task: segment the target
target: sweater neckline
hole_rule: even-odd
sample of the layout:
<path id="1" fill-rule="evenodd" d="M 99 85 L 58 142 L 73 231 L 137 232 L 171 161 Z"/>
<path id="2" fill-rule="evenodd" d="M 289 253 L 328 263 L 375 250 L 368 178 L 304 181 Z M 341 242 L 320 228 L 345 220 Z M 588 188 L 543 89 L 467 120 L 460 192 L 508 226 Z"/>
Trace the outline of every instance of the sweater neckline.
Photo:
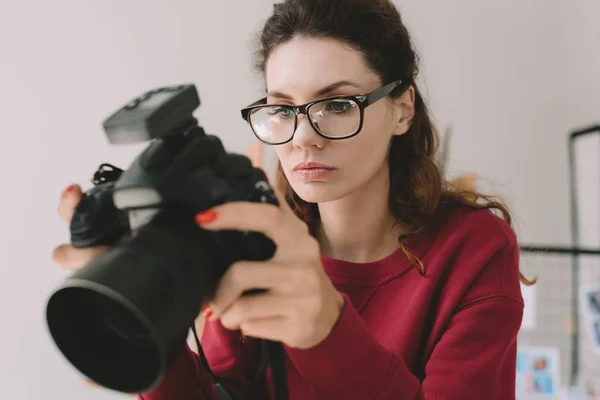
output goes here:
<path id="1" fill-rule="evenodd" d="M 402 274 L 411 268 L 415 268 L 400 246 L 390 254 L 378 260 L 362 263 L 343 260 L 321 255 L 321 259 L 324 269 L 331 280 L 340 283 L 362 285 L 377 285 Z M 422 258 L 428 250 L 434 239 L 432 236 L 428 235 L 421 238 L 411 240 L 406 242 L 406 247 L 418 258 Z"/>

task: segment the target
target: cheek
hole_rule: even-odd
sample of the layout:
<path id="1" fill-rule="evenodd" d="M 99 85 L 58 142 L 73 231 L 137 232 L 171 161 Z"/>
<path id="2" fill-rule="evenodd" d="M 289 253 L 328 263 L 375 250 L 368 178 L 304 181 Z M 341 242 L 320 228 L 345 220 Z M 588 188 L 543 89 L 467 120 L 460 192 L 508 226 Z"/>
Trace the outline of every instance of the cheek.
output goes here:
<path id="1" fill-rule="evenodd" d="M 293 149 L 292 150 L 292 145 L 290 143 L 286 144 L 277 146 L 274 146 L 274 150 L 276 154 L 277 157 L 285 169 L 287 166 L 287 164 Z"/>
<path id="2" fill-rule="evenodd" d="M 284 173 L 286 173 L 294 167 L 293 162 L 293 156 L 292 158 L 293 150 L 293 145 L 290 143 L 278 146 L 274 146 L 274 151 L 276 156 L 283 168 Z"/>
<path id="3" fill-rule="evenodd" d="M 336 152 L 343 160 L 344 168 L 348 173 L 345 179 L 350 179 L 363 178 L 374 173 L 379 169 L 386 158 L 392 136 L 393 126 L 391 125 L 389 116 L 383 115 L 379 115 L 373 118 L 365 118 L 365 122 L 361 131 L 358 135 L 350 139 L 345 143 L 340 142 L 340 148 Z"/>
<path id="4" fill-rule="evenodd" d="M 364 131 L 365 135 L 359 135 L 351 139 L 343 149 L 339 148 L 339 153 L 343 159 L 344 170 L 348 173 L 344 174 L 346 179 L 361 179 L 374 173 L 381 165 L 387 154 L 389 139 L 384 135 L 379 135 L 377 131 L 372 133 Z"/>
<path id="5" fill-rule="evenodd" d="M 356 160 L 373 160 L 376 164 L 386 153 L 393 135 L 393 131 L 394 127 L 389 114 L 379 112 L 375 112 L 370 115 L 366 113 L 362 130 L 358 135 L 350 139 L 348 143 L 352 149 L 348 151 L 348 158 Z"/>
<path id="6" fill-rule="evenodd" d="M 367 135 L 371 137 L 373 141 L 390 141 L 396 128 L 396 116 L 393 108 L 389 106 L 389 104 L 383 101 L 373 105 L 365 110 L 363 125 L 363 129 Z"/>

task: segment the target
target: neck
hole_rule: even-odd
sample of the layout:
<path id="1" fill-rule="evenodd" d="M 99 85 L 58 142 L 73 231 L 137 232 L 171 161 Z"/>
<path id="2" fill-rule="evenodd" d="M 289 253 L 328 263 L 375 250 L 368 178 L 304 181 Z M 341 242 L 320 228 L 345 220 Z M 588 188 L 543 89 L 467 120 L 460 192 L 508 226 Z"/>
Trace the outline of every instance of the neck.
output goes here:
<path id="1" fill-rule="evenodd" d="M 390 211 L 388 203 L 389 195 L 389 175 L 386 167 L 382 172 L 372 179 L 366 186 L 362 187 L 344 198 L 331 202 L 319 203 L 320 223 L 317 229 L 317 238 L 321 246 L 321 251 L 323 255 L 333 258 L 360 263 L 376 261 L 389 255 L 399 247 L 398 237 L 402 229 Z"/>

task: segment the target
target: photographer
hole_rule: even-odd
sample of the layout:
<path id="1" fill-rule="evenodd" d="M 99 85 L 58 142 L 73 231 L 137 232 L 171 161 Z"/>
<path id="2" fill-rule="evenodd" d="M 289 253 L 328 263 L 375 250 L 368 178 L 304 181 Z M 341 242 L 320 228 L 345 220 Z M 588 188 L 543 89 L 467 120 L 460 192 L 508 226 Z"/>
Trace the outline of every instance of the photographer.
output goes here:
<path id="1" fill-rule="evenodd" d="M 418 64 L 409 35 L 394 5 L 388 0 L 288 0 L 276 5 L 261 34 L 256 64 L 265 77 L 267 96 L 243 110 L 250 128 L 259 140 L 274 147 L 280 162 L 278 179 L 280 207 L 264 204 L 228 203 L 196 216 L 197 223 L 207 230 L 233 229 L 262 232 L 278 246 L 275 255 L 266 262 L 237 262 L 227 271 L 204 315 L 207 320 L 200 340 L 212 370 L 231 394 L 238 398 L 256 374 L 260 360 L 261 340 L 281 341 L 285 346 L 287 379 L 290 399 L 451 399 L 503 400 L 515 397 L 516 339 L 524 309 L 519 282 L 531 283 L 519 273 L 518 247 L 506 206 L 478 193 L 459 189 L 443 181 L 434 157 L 437 136 L 416 83 Z M 159 387 L 139 396 L 147 400 L 196 400 L 217 398 L 208 375 L 194 352 L 184 348 Z M 77 249 L 65 244 L 54 251 L 54 261 L 63 268 L 76 269 L 103 252 L 103 248 Z M 60 214 L 68 222 L 82 193 L 76 184 L 65 191 L 60 202 Z M 272 398 L 270 374 L 254 394 L 257 399 Z M 258 286 L 268 288 L 267 292 L 241 297 L 243 292 Z M 505 219 L 495 216 L 490 210 L 499 211 Z"/>

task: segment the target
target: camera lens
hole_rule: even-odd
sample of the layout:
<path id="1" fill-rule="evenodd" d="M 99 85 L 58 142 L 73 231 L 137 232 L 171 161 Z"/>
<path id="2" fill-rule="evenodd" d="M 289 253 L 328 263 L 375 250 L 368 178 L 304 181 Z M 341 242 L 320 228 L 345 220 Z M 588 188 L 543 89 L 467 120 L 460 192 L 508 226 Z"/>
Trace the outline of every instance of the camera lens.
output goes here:
<path id="1" fill-rule="evenodd" d="M 67 287 L 56 292 L 50 300 L 48 310 L 50 329 L 56 343 L 65 356 L 78 370 L 100 385 L 124 392 L 134 393 L 141 387 L 148 387 L 152 385 L 161 363 L 160 351 L 152 336 L 150 331 L 130 308 L 116 299 L 86 288 L 76 287 Z"/>
<path id="2" fill-rule="evenodd" d="M 135 346 L 144 346 L 152 343 L 147 331 L 139 320 L 132 316 L 131 312 L 127 311 L 122 307 L 116 303 L 105 298 L 97 298 L 98 305 L 97 305 L 99 324 L 103 324 L 102 328 L 106 335 L 113 334 Z"/>

